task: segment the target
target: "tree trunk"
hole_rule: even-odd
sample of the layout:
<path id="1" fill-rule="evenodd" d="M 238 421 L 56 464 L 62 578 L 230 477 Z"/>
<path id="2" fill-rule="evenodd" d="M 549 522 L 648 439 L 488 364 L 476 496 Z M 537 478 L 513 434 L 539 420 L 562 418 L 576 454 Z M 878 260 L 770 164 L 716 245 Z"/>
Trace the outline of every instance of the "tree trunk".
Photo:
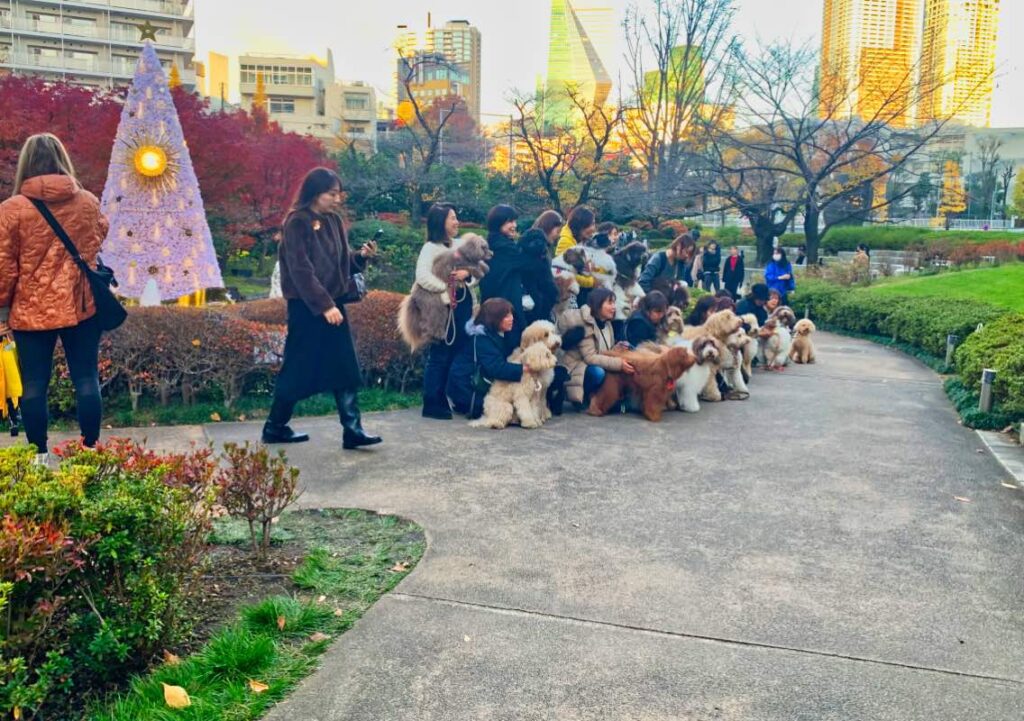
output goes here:
<path id="1" fill-rule="evenodd" d="M 820 240 L 819 229 L 820 210 L 813 204 L 809 203 L 805 205 L 804 214 L 804 229 L 807 263 L 809 265 L 816 264 L 818 260 Z"/>

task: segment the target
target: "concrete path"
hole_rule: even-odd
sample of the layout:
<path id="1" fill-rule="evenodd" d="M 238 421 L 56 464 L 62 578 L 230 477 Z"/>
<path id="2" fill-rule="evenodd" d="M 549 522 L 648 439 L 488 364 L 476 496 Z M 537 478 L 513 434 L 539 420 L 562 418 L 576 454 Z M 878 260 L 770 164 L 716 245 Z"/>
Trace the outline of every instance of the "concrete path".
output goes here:
<path id="1" fill-rule="evenodd" d="M 341 452 L 337 424 L 326 418 L 297 422 L 315 441 L 289 451 L 307 486 L 304 505 L 361 507 L 406 516 L 425 526 L 430 547 L 416 570 L 330 649 L 319 671 L 268 717 L 312 721 L 480 719 L 778 721 L 1006 721 L 1024 716 L 1024 491 L 1003 487 L 1005 473 L 974 433 L 959 426 L 935 375 L 914 361 L 869 343 L 819 334 L 819 364 L 755 377 L 750 401 L 706 405 L 698 415 L 672 414 L 660 426 L 632 416 L 597 419 L 570 414 L 535 432 L 470 430 L 463 422 L 424 422 L 413 411 L 369 416 L 366 425 L 387 440 L 377 451 Z M 256 437 L 256 426 L 223 423 L 205 429 L 216 442 Z"/>

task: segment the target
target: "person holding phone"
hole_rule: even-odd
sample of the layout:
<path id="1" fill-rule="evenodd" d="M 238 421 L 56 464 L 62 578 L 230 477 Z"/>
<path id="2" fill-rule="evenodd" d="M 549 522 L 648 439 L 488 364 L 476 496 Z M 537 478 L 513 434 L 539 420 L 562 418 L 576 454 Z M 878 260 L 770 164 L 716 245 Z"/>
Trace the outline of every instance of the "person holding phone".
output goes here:
<path id="1" fill-rule="evenodd" d="M 321 167 L 309 171 L 304 178 L 292 207 L 284 222 L 283 239 L 280 246 L 281 285 L 288 307 L 284 362 L 275 384 L 273 403 L 262 433 L 263 443 L 294 443 L 308 441 L 309 435 L 294 432 L 289 425 L 297 401 L 325 391 L 334 395 L 343 431 L 343 448 L 351 449 L 378 444 L 382 439 L 365 433 L 362 427 L 357 392 L 361 382 L 361 374 L 344 303 L 359 299 L 353 272 L 362 272 L 368 259 L 377 255 L 376 243 L 372 240 L 355 253 L 351 252 L 344 223 L 338 211 L 343 198 L 340 178 L 334 171 Z"/>

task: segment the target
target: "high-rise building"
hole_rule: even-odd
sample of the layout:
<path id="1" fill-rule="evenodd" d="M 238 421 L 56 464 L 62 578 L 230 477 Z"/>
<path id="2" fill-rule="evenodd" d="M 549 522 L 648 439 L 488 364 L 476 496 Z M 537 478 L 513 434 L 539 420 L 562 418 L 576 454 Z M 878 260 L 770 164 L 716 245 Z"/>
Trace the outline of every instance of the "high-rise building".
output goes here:
<path id="1" fill-rule="evenodd" d="M 434 104 L 439 99 L 454 95 L 461 97 L 466 101 L 467 111 L 470 107 L 470 91 L 471 79 L 468 73 L 439 53 L 418 51 L 409 57 L 400 57 L 397 61 L 396 74 L 399 79 L 397 96 L 399 117 L 408 122 L 412 111 L 410 100 L 415 99 L 422 112 Z"/>
<path id="2" fill-rule="evenodd" d="M 129 83 L 132 79 L 142 45 L 140 28 L 146 24 L 156 33 L 154 45 L 161 63 L 168 69 L 176 64 L 184 87 L 195 88 L 196 80 L 192 59 L 195 51 L 193 5 L 192 0 L 100 0 L 73 2 L 57 2 L 53 0 L 0 0 L 0 71 L 34 74 L 53 79 L 67 79 L 81 84 L 110 87 Z"/>
<path id="3" fill-rule="evenodd" d="M 612 82 L 606 65 L 614 24 L 614 11 L 607 7 L 578 7 L 570 0 L 552 0 L 547 77 L 544 90 L 544 119 L 546 124 L 562 124 L 571 121 L 575 108 L 565 92 L 572 90 L 578 93 L 585 102 L 596 105 L 603 105 L 611 94 Z"/>
<path id="4" fill-rule="evenodd" d="M 988 127 L 991 121 L 991 108 L 994 83 L 999 0 L 925 0 L 923 39 L 922 43 L 920 93 L 917 111 L 918 121 L 923 123 L 938 119 L 950 118 L 955 122 L 971 126 Z"/>
<path id="5" fill-rule="evenodd" d="M 823 117 L 842 118 L 853 116 L 869 119 L 882 117 L 896 127 L 904 127 L 912 122 L 916 70 L 920 50 L 921 0 L 825 0 L 823 17 L 819 112 Z"/>
<path id="6" fill-rule="evenodd" d="M 466 99 L 470 114 L 474 121 L 479 125 L 481 108 L 481 35 L 479 29 L 473 26 L 466 20 L 450 20 L 441 28 L 428 28 L 426 35 L 425 50 L 442 55 L 468 78 L 468 84 L 462 94 Z"/>
<path id="7" fill-rule="evenodd" d="M 285 130 L 315 136 L 330 145 L 349 143 L 366 152 L 376 151 L 376 94 L 372 87 L 360 82 L 343 83 L 336 81 L 332 52 L 328 50 L 327 59 L 282 55 L 259 55 L 250 53 L 239 58 L 241 103 L 243 108 L 251 109 L 256 93 L 257 79 L 261 77 L 265 89 L 268 116 Z"/>
<path id="8" fill-rule="evenodd" d="M 207 85 L 206 94 L 220 103 L 226 104 L 227 100 L 230 96 L 230 65 L 228 56 L 211 51 L 208 55 L 208 61 L 205 66 Z"/>
<path id="9" fill-rule="evenodd" d="M 434 27 L 429 13 L 426 28 L 421 34 L 407 25 L 399 25 L 395 45 L 399 58 L 395 75 L 396 98 L 399 104 L 409 99 L 404 84 L 411 71 L 418 76 L 430 75 L 431 86 L 412 91 L 418 101 L 423 90 L 430 98 L 442 94 L 457 94 L 465 99 L 469 113 L 476 124 L 480 123 L 481 97 L 481 32 L 467 20 L 451 20 L 441 27 Z M 446 92 L 440 93 L 436 82 L 448 79 L 451 83 Z M 423 78 L 417 77 L 416 82 L 420 83 Z M 421 73 L 420 66 L 425 67 Z"/>

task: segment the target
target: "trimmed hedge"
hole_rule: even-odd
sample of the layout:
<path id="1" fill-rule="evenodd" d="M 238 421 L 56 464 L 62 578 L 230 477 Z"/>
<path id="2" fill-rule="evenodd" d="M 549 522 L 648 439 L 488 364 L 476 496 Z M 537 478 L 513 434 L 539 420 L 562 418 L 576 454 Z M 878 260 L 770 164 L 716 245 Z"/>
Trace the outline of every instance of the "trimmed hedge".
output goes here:
<path id="1" fill-rule="evenodd" d="M 806 278 L 795 295 L 792 304 L 798 315 L 803 315 L 808 304 L 813 318 L 826 324 L 861 333 L 890 337 L 907 342 L 939 357 L 945 356 L 946 336 L 952 332 L 964 340 L 982 323 L 990 323 L 1003 315 L 1005 310 L 977 301 L 945 302 L 930 298 L 895 296 L 879 296 L 858 288 L 845 288 Z"/>
<path id="2" fill-rule="evenodd" d="M 990 368 L 997 370 L 994 394 L 1005 412 L 1024 415 L 1024 314 L 1009 313 L 989 323 L 983 328 L 973 333 L 961 344 L 956 353 L 956 364 L 967 387 L 974 391 L 980 391 L 980 382 L 983 369 Z"/>
<path id="3" fill-rule="evenodd" d="M 1024 239 L 1024 234 L 1005 231 L 946 231 L 924 228 L 893 226 L 839 226 L 829 230 L 820 245 L 820 252 L 832 255 L 840 251 L 855 251 L 858 244 L 865 243 L 873 250 L 915 250 L 946 257 L 953 249 L 964 246 L 1001 243 L 1017 245 Z M 805 243 L 804 233 L 786 233 L 780 237 L 780 243 L 787 247 L 795 247 Z"/>

